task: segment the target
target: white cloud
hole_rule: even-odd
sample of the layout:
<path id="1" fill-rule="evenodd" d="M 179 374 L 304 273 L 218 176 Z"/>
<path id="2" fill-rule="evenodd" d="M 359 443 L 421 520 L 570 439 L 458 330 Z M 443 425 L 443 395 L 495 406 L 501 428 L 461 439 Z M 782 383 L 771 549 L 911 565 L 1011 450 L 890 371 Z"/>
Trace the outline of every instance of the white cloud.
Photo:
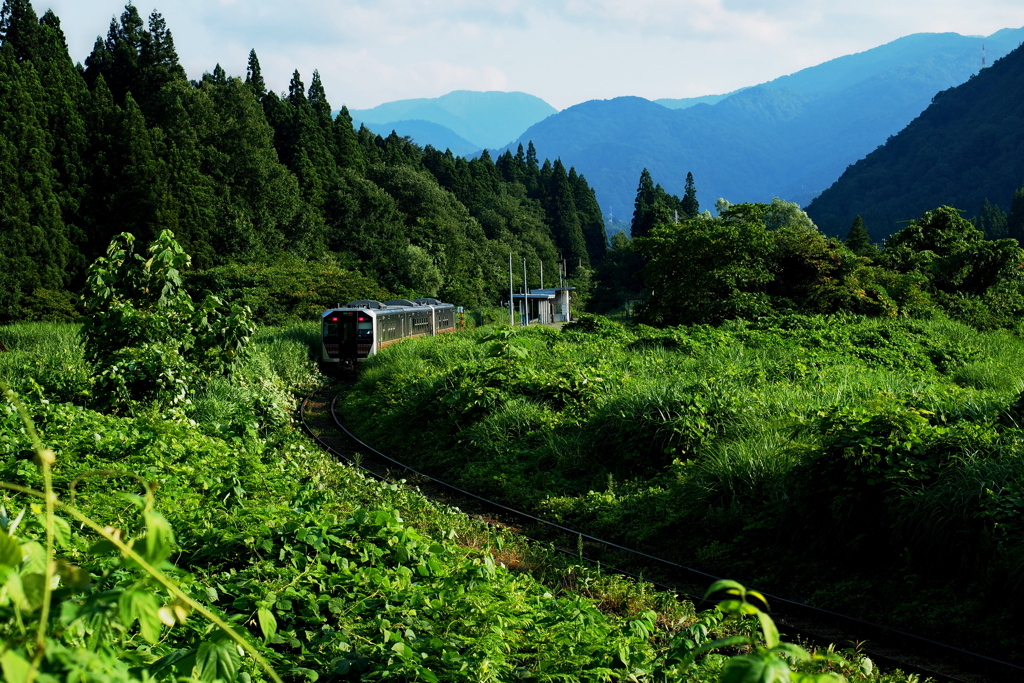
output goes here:
<path id="1" fill-rule="evenodd" d="M 910 33 L 939 30 L 981 35 L 1024 24 L 1024 11 L 1019 0 L 900 0 L 512 0 L 222 0 L 176 0 L 172 3 L 135 1 L 143 17 L 156 7 L 165 16 L 183 64 L 194 79 L 219 62 L 229 73 L 243 75 L 249 50 L 256 49 L 269 87 L 284 90 L 293 70 L 299 69 L 307 83 L 313 68 L 320 71 L 332 103 L 364 108 L 395 99 L 437 96 L 454 89 L 506 89 L 530 92 L 561 108 L 588 99 L 635 95 L 651 98 L 695 96 L 755 84 L 845 54 L 865 50 Z M 61 19 L 74 61 L 84 61 L 97 35 L 105 35 L 110 18 L 123 12 L 123 0 L 53 0 L 35 6 L 40 15 L 49 5 Z"/>

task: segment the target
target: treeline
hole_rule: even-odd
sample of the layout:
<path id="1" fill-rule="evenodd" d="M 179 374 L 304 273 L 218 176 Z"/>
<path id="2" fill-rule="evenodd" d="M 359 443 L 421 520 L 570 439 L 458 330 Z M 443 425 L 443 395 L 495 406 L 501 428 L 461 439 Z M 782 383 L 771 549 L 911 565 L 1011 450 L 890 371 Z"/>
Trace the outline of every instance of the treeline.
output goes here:
<path id="1" fill-rule="evenodd" d="M 982 329 L 1018 327 L 1024 310 L 1024 252 L 1015 238 L 989 239 L 957 210 L 947 206 L 928 211 L 888 239 L 880 248 L 872 242 L 865 224 L 858 216 L 844 241 L 826 236 L 797 205 L 777 199 L 771 204 L 731 204 L 719 199 L 716 216 L 679 209 L 683 200 L 658 192 L 645 170 L 637 195 L 632 240 L 617 234 L 603 265 L 594 307 L 616 308 L 626 298 L 644 299 L 640 319 L 656 325 L 715 324 L 734 318 L 752 319 L 781 313 L 818 314 L 846 313 L 879 317 L 926 317 L 938 311 Z"/>
<path id="2" fill-rule="evenodd" d="M 439 296 L 468 306 L 497 300 L 507 285 L 508 253 L 526 259 L 532 285 L 538 285 L 541 262 L 553 274 L 562 258 L 569 264 L 569 274 L 585 283 L 606 249 L 601 211 L 587 180 L 558 161 L 540 163 L 533 145 L 493 160 L 486 152 L 472 161 L 395 136 L 381 137 L 362 127 L 356 131 L 345 109 L 335 118 L 317 71 L 306 88 L 297 71 L 281 96 L 266 87 L 255 51 L 251 52 L 245 78 L 228 76 L 219 65 L 197 81 L 188 81 L 163 18 L 155 11 L 145 21 L 130 3 L 82 64 L 72 63 L 58 17 L 50 10 L 38 18 L 29 0 L 5 0 L 0 11 L 0 319 L 52 318 L 71 311 L 88 263 L 103 253 L 114 235 L 129 231 L 143 244 L 170 228 L 203 274 L 193 282 L 252 292 L 274 278 L 279 267 L 294 272 L 308 262 L 330 279 L 345 271 L 358 286 L 405 296 Z"/>

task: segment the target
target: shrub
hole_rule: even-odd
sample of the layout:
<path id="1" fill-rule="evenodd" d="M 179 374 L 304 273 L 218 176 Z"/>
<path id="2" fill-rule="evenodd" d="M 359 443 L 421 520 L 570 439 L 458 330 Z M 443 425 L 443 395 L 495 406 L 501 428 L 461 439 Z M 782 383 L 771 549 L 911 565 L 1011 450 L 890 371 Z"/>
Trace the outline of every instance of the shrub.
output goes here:
<path id="1" fill-rule="evenodd" d="M 181 270 L 189 266 L 190 258 L 175 241 L 171 232 L 165 230 L 147 249 L 148 259 L 134 252 L 134 237 L 126 232 L 114 237 L 105 256 L 96 260 L 88 269 L 85 302 L 89 315 L 83 327 L 86 359 L 97 369 L 95 398 L 100 405 L 112 409 L 122 409 L 134 403 L 158 400 L 169 405 L 182 405 L 205 378 L 230 372 L 254 330 L 248 308 L 239 305 L 225 306 L 219 298 L 208 295 L 197 307 L 182 286 Z"/>

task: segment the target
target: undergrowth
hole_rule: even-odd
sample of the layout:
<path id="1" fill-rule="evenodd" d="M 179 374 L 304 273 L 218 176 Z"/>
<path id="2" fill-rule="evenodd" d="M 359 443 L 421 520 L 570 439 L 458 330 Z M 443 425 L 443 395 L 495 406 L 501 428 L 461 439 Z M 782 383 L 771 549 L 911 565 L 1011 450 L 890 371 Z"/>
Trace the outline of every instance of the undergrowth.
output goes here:
<path id="1" fill-rule="evenodd" d="M 377 355 L 343 405 L 345 419 L 376 446 L 463 487 L 671 558 L 911 630 L 989 650 L 1001 657 L 1017 657 L 1019 643 L 1011 624 L 1024 599 L 1024 531 L 1019 524 L 1024 411 L 1024 343 L 1007 331 L 981 332 L 947 319 L 916 320 L 786 315 L 757 320 L 661 329 L 622 326 L 592 316 L 561 330 L 484 328 L 469 335 L 407 342 Z M 431 424 L 417 440 L 406 439 L 408 424 Z"/>
<path id="2" fill-rule="evenodd" d="M 715 638 L 751 632 L 746 624 L 724 618 L 729 610 L 694 612 L 693 607 L 639 583 L 552 561 L 550 553 L 427 499 L 406 485 L 372 481 L 308 445 L 291 420 L 298 393 L 315 381 L 311 356 L 318 330 L 310 326 L 259 331 L 232 377 L 209 381 L 184 408 L 140 403 L 124 414 L 110 415 L 89 408 L 89 381 L 75 394 L 79 404 L 56 398 L 62 383 L 44 372 L 53 349 L 31 325 L 0 328 L 8 354 L 0 354 L 0 379 L 16 387 L 42 442 L 34 448 L 24 420 L 10 401 L 0 411 L 0 467 L 5 485 L 0 513 L 0 637 L 5 645 L 0 660 L 6 680 L 225 680 L 441 680 L 716 680 L 729 665 L 731 651 L 716 652 Z M 868 659 L 851 652 L 847 658 L 792 658 L 793 677 L 845 674 L 855 680 L 895 682 L 906 678 L 873 670 Z M 73 327 L 53 329 L 66 337 L 61 360 L 81 364 Z M 761 654 L 764 634 L 739 649 Z M 39 504 L 52 489 L 55 510 Z M 363 378 L 387 387 L 388 377 Z M 37 588 L 52 585 L 50 597 Z"/>

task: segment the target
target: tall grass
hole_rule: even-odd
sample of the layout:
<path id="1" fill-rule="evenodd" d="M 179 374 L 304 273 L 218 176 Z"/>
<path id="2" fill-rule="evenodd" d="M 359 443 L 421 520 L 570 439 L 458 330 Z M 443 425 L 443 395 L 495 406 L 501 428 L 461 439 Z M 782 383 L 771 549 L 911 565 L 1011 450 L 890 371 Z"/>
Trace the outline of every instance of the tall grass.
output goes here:
<path id="1" fill-rule="evenodd" d="M 90 382 L 91 368 L 85 363 L 79 325 L 74 323 L 42 322 L 26 322 L 0 326 L 0 341 L 9 351 L 0 354 L 0 376 L 11 388 L 20 393 L 32 391 L 33 385 L 46 387 L 49 400 L 66 401 L 80 399 L 87 393 Z"/>

